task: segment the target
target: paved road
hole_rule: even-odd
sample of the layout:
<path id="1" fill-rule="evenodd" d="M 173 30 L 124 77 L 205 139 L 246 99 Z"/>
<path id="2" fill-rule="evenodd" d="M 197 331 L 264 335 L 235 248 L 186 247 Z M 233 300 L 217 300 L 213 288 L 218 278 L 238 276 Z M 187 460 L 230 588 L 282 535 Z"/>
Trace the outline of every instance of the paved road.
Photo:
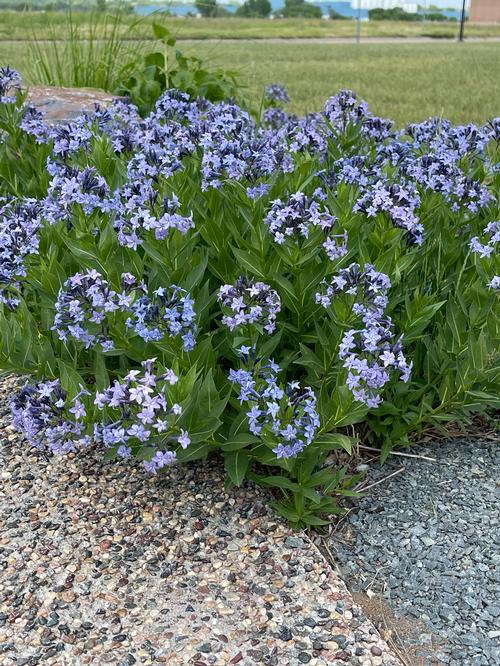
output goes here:
<path id="1" fill-rule="evenodd" d="M 285 37 L 281 38 L 277 37 L 270 38 L 266 37 L 262 38 L 228 38 L 224 37 L 216 38 L 198 38 L 177 36 L 177 41 L 212 43 L 219 43 L 221 42 L 233 44 L 238 43 L 262 43 L 277 44 L 281 43 L 292 44 L 347 44 L 356 42 L 354 33 L 351 37 L 313 37 L 293 38 Z M 361 44 L 404 44 L 443 43 L 451 44 L 459 41 L 455 38 L 409 37 L 361 37 Z M 496 37 L 467 37 L 464 43 L 496 43 L 500 42 L 500 36 Z M 4 40 L 0 39 L 0 45 L 13 45 L 31 41 L 29 40 Z M 38 40 L 39 44 L 51 43 L 54 41 L 66 41 L 64 40 Z M 126 40 L 124 37 L 124 41 L 148 41 L 146 40 Z"/>

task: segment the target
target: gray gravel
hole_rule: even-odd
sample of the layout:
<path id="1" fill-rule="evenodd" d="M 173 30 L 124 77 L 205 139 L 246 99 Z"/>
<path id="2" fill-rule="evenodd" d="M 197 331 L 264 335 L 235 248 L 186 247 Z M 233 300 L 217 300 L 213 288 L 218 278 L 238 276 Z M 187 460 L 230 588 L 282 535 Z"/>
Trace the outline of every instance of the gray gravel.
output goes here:
<path id="1" fill-rule="evenodd" d="M 406 471 L 373 487 L 348 518 L 330 544 L 352 589 L 384 594 L 398 616 L 412 617 L 423 622 L 442 642 L 435 656 L 441 663 L 469 666 L 490 666 L 500 663 L 500 494 L 499 479 L 500 463 L 498 441 L 454 440 L 412 452 L 437 458 L 436 462 L 392 456 L 390 464 L 372 471 L 370 481 L 375 482 L 403 465 Z M 424 634 L 416 640 L 423 645 L 429 642 L 429 634 Z"/>
<path id="2" fill-rule="evenodd" d="M 304 533 L 295 534 L 270 508 L 268 493 L 252 486 L 225 491 L 221 461 L 171 467 L 165 475 L 151 476 L 139 465 L 103 463 L 99 451 L 48 460 L 31 449 L 12 429 L 4 398 L 15 386 L 9 381 L 0 383 L 0 666 L 53 666 L 161 664 L 172 666 L 223 666 L 228 665 L 309 666 L 401 666 L 399 661 L 355 603 L 345 586 Z"/>

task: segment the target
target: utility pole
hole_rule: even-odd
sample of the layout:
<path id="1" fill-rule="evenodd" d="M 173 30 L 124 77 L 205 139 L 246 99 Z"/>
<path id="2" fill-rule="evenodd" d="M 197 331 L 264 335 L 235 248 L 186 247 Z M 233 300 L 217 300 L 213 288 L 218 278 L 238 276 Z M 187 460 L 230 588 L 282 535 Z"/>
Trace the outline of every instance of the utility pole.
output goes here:
<path id="1" fill-rule="evenodd" d="M 356 33 L 356 43 L 360 44 L 360 31 L 361 11 L 361 0 L 358 0 L 357 5 L 357 12 Z"/>
<path id="2" fill-rule="evenodd" d="M 464 33 L 466 14 L 466 0 L 463 0 L 462 8 L 460 25 L 459 42 L 463 42 L 464 40 Z"/>
<path id="3" fill-rule="evenodd" d="M 427 0 L 424 0 L 423 5 L 422 24 L 422 33 L 424 29 L 426 21 L 427 5 Z"/>

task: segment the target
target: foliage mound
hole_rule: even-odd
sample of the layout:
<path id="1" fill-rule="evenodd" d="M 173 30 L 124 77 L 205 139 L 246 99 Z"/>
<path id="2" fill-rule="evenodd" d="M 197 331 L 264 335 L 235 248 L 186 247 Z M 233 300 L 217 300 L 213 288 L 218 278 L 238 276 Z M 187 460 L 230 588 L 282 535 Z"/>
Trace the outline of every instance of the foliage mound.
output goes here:
<path id="1" fill-rule="evenodd" d="M 232 484 L 248 478 L 277 489 L 277 509 L 295 525 L 317 525 L 338 508 L 338 495 L 350 494 L 353 481 L 344 462 L 357 442 L 380 447 L 384 458 L 395 445 L 405 445 L 427 428 L 445 430 L 447 422 L 463 423 L 499 404 L 498 292 L 500 279 L 496 246 L 500 238 L 498 202 L 500 118 L 482 127 L 453 125 L 437 117 L 396 132 L 391 121 L 375 117 L 355 94 L 345 90 L 327 100 L 323 112 L 298 118 L 286 113 L 287 92 L 279 85 L 269 86 L 258 118 L 230 101 L 213 102 L 168 89 L 149 116 L 141 118 L 135 106 L 123 100 L 61 126 L 47 127 L 38 111 L 26 105 L 16 72 L 3 68 L 0 77 L 0 368 L 30 375 L 26 386 L 12 400 L 13 418 L 30 443 L 54 455 L 97 445 L 109 461 L 141 460 L 148 471 L 221 452 Z"/>
<path id="2" fill-rule="evenodd" d="M 202 96 L 212 102 L 238 96 L 240 87 L 236 80 L 236 73 L 218 68 L 208 68 L 206 62 L 196 57 L 187 55 L 179 50 L 176 38 L 170 30 L 155 21 L 151 26 L 151 37 L 158 43 L 158 50 L 146 52 L 144 41 L 138 41 L 136 37 L 138 29 L 144 22 L 139 19 L 124 28 L 122 23 L 123 15 L 119 12 L 112 13 L 88 12 L 88 25 L 82 25 L 73 13 L 69 10 L 65 27 L 66 39 L 60 40 L 61 27 L 59 23 L 48 21 L 44 28 L 49 31 L 49 39 L 37 37 L 37 30 L 33 30 L 33 39 L 29 48 L 29 58 L 34 79 L 38 82 L 51 86 L 83 87 L 98 88 L 129 98 L 136 104 L 141 115 L 150 113 L 161 94 L 170 88 L 178 88 L 194 96 Z"/>

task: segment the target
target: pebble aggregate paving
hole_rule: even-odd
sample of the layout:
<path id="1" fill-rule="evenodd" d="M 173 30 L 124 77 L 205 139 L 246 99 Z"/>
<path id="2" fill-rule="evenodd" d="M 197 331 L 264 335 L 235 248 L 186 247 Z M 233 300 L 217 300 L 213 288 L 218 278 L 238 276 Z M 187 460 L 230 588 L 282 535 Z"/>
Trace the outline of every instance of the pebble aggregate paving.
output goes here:
<path id="1" fill-rule="evenodd" d="M 270 509 L 266 492 L 250 487 L 225 491 L 219 461 L 172 467 L 165 476 L 152 477 L 138 465 L 103 463 L 92 450 L 75 456 L 48 460 L 25 444 L 11 426 L 5 397 L 15 388 L 13 380 L 2 380 L 0 404 L 0 665 L 5 666 L 109 664 L 157 664 L 207 666 L 268 664 L 277 666 L 316 665 L 399 666 L 400 662 L 350 597 L 348 590 L 304 533 L 294 534 Z"/>
<path id="2" fill-rule="evenodd" d="M 417 619 L 429 628 L 414 640 L 418 646 L 429 644 L 431 634 L 439 639 L 440 645 L 433 662 L 461 666 L 492 666 L 500 663 L 500 471 L 499 441 L 486 439 L 451 440 L 426 449 L 419 449 L 412 452 L 436 458 L 434 462 L 415 458 L 397 458 L 398 462 L 372 472 L 370 481 L 374 483 L 403 465 L 406 471 L 376 485 L 349 516 L 330 544 L 352 591 L 369 591 L 385 595 L 397 616 Z"/>

